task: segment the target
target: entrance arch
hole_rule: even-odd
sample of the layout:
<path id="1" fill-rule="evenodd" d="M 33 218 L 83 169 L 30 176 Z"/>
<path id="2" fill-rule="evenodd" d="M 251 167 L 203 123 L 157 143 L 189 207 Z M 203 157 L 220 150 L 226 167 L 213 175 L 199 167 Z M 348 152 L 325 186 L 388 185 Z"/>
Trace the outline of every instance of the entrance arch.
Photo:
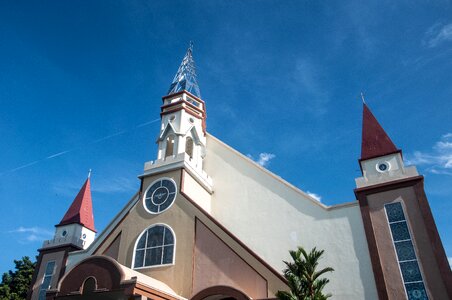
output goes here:
<path id="1" fill-rule="evenodd" d="M 232 287 L 228 286 L 214 286 L 205 289 L 199 292 L 190 299 L 193 300 L 251 300 L 248 296 L 241 291 Z"/>

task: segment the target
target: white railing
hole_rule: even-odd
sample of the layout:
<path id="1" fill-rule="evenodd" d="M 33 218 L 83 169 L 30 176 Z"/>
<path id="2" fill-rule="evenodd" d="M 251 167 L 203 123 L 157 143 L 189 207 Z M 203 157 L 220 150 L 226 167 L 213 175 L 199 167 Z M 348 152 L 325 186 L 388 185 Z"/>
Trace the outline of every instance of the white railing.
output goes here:
<path id="1" fill-rule="evenodd" d="M 83 240 L 77 237 L 73 236 L 69 237 L 69 236 L 65 237 L 59 237 L 49 240 L 44 241 L 42 246 L 43 248 L 48 247 L 66 244 L 72 244 L 81 247 L 82 249 L 85 243 L 85 240 Z"/>

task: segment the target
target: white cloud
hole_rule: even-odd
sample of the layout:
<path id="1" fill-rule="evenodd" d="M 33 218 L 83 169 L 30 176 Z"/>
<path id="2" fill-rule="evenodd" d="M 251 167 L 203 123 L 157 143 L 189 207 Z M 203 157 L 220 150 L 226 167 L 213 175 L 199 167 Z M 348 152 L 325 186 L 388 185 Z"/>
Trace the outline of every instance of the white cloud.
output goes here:
<path id="1" fill-rule="evenodd" d="M 436 47 L 444 42 L 448 41 L 452 41 L 452 23 L 451 23 L 444 25 L 440 24 L 442 23 L 437 23 L 428 29 L 425 35 L 423 42 L 423 44 L 429 47 L 429 48 L 433 48 Z"/>
<path id="2" fill-rule="evenodd" d="M 14 234 L 15 238 L 21 243 L 26 243 L 38 241 L 39 242 L 50 239 L 53 236 L 54 232 L 50 230 L 44 228 L 38 227 L 25 227 L 21 226 L 17 228 L 9 231 L 9 233 Z"/>
<path id="3" fill-rule="evenodd" d="M 271 160 L 276 157 L 276 155 L 271 153 L 260 153 L 259 155 L 259 159 L 257 161 L 258 164 L 264 167 L 268 165 L 270 161 Z"/>
<path id="4" fill-rule="evenodd" d="M 321 202 L 321 196 L 315 193 L 313 193 L 309 191 L 306 192 L 306 193 L 313 198 L 319 202 Z"/>
<path id="5" fill-rule="evenodd" d="M 266 153 L 264 152 L 259 154 L 259 158 L 258 159 L 254 159 L 254 158 L 251 154 L 247 154 L 247 158 L 248 157 L 258 163 L 260 166 L 265 167 L 269 164 L 272 159 L 276 157 L 276 155 L 271 153 Z"/>
<path id="6" fill-rule="evenodd" d="M 408 155 L 406 160 L 407 164 L 411 164 L 419 166 L 424 166 L 428 172 L 435 174 L 441 174 L 452 175 L 452 133 L 447 133 L 441 137 L 439 141 L 434 144 L 431 151 L 425 152 L 415 151 L 412 155 Z"/>

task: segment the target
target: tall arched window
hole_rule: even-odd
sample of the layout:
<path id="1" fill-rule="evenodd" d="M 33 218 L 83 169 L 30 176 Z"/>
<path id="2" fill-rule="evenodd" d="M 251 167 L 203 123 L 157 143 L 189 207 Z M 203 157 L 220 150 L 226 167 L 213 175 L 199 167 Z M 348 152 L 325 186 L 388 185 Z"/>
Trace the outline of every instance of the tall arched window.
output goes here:
<path id="1" fill-rule="evenodd" d="M 166 146 L 165 157 L 171 156 L 174 155 L 174 147 L 175 139 L 174 135 L 169 135 L 166 139 Z"/>
<path id="2" fill-rule="evenodd" d="M 175 239 L 172 230 L 167 225 L 159 224 L 160 225 L 155 225 L 149 228 L 142 233 L 137 242 L 135 249 L 134 262 L 133 267 L 138 268 L 161 265 L 172 264 L 174 257 L 174 253 Z"/>
<path id="3" fill-rule="evenodd" d="M 187 137 L 186 140 L 185 151 L 189 156 L 191 159 L 193 156 L 193 139 L 191 137 Z"/>

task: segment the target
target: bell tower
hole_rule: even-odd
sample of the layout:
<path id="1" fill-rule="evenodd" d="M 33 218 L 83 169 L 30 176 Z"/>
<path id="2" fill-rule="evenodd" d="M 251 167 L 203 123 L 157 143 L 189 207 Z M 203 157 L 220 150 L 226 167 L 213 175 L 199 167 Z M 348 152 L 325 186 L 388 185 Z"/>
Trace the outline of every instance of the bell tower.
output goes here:
<path id="1" fill-rule="evenodd" d="M 360 165 L 363 176 L 356 179 L 356 185 L 355 194 L 359 203 L 376 283 L 379 299 L 452 299 L 452 276 L 445 252 L 434 221 L 424 189 L 424 177 L 420 176 L 414 166 L 405 167 L 402 156 L 402 151 L 397 148 L 374 116 L 366 104 L 363 103 L 363 115 L 362 138 Z"/>
<path id="2" fill-rule="evenodd" d="M 56 226 L 55 233 L 53 239 L 44 241 L 42 248 L 38 250 L 39 254 L 37 265 L 32 280 L 31 289 L 27 298 L 34 300 L 45 300 L 47 290 L 55 287 L 64 273 L 69 252 L 85 249 L 94 241 L 96 231 L 94 225 L 94 220 L 92 206 L 92 201 L 90 187 L 90 174 L 67 211 L 60 222 Z"/>
<path id="3" fill-rule="evenodd" d="M 156 160 L 145 164 L 144 176 L 156 172 L 167 171 L 179 168 L 184 168 L 207 190 L 211 192 L 212 181 L 208 175 L 203 171 L 203 164 L 206 153 L 206 110 L 205 103 L 201 98 L 200 90 L 197 81 L 196 69 L 193 57 L 193 45 L 191 42 L 189 47 L 168 90 L 167 95 L 162 98 L 163 103 L 161 107 L 161 121 L 160 132 L 157 139 L 158 148 Z"/>

